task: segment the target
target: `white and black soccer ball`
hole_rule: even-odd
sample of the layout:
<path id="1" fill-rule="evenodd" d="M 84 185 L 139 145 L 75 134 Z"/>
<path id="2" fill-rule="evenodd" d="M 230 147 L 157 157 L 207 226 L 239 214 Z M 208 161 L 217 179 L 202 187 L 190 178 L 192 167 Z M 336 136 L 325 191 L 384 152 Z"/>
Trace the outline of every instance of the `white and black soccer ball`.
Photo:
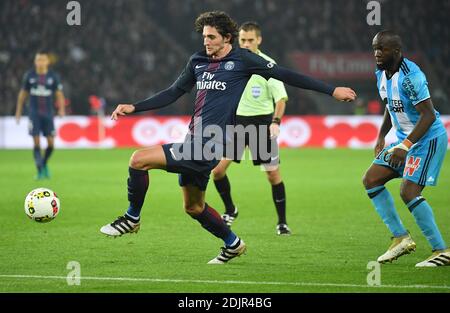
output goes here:
<path id="1" fill-rule="evenodd" d="M 26 197 L 24 205 L 26 215 L 31 219 L 37 222 L 44 223 L 49 222 L 55 218 L 58 214 L 60 210 L 60 201 L 56 194 L 51 190 L 47 188 L 38 188 L 31 191 Z"/>

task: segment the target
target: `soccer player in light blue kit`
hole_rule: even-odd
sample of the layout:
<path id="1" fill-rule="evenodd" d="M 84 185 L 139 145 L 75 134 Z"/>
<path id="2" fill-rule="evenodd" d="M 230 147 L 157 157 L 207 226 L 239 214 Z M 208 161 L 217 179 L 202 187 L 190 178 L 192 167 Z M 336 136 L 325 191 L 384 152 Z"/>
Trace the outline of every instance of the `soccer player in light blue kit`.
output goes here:
<path id="1" fill-rule="evenodd" d="M 446 129 L 439 117 L 439 113 L 434 109 L 429 92 L 425 75 L 416 64 L 402 56 L 401 47 L 401 38 L 391 31 L 381 31 L 374 38 L 372 44 L 378 69 L 376 72 L 379 94 L 386 106 L 383 121 L 375 147 L 375 159 L 363 178 L 363 183 L 376 210 L 393 235 L 393 243 L 386 252 L 377 259 L 379 263 L 391 262 L 401 256 L 416 250 L 416 245 L 397 214 L 392 196 L 384 185 L 389 181 L 398 177 L 403 177 L 400 193 L 402 199 L 414 217 L 416 222 L 431 246 L 433 252 L 431 256 L 416 265 L 416 267 L 430 267 L 450 265 L 450 251 L 443 239 L 434 218 L 432 208 L 421 194 L 426 185 L 432 186 L 436 185 L 441 167 L 447 150 L 448 140 Z M 392 127 L 396 128 L 397 142 L 385 147 L 385 137 Z"/>

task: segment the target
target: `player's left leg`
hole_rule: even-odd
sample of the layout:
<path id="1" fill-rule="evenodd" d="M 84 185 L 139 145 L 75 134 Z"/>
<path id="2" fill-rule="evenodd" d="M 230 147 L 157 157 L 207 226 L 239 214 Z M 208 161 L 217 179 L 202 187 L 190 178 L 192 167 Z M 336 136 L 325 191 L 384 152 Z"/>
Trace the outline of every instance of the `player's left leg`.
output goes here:
<path id="1" fill-rule="evenodd" d="M 431 246 L 433 252 L 432 256 L 423 261 L 415 265 L 418 267 L 424 267 L 433 266 L 450 265 L 450 251 L 445 249 L 448 247 L 443 239 L 435 220 L 432 208 L 421 194 L 424 187 L 408 180 L 403 180 L 401 187 L 401 197 L 414 217 L 423 234 Z"/>
<path id="2" fill-rule="evenodd" d="M 35 178 L 36 180 L 40 180 L 44 178 L 43 169 L 43 162 L 41 152 L 40 142 L 40 138 L 39 134 L 33 136 L 33 142 L 34 146 L 33 149 L 33 155 L 37 171 L 37 175 Z"/>
<path id="3" fill-rule="evenodd" d="M 446 133 L 433 139 L 415 146 L 409 151 L 406 162 L 400 193 L 402 199 L 414 217 L 416 222 L 432 248 L 433 253 L 429 258 L 415 265 L 419 267 L 450 265 L 450 251 L 442 237 L 435 220 L 432 208 L 422 195 L 422 191 L 427 184 L 431 186 L 436 185 L 441 167 L 446 153 L 448 140 Z"/>
<path id="4" fill-rule="evenodd" d="M 43 173 L 44 177 L 49 178 L 50 178 L 50 173 L 48 165 L 48 161 L 54 149 L 54 136 L 50 135 L 48 136 L 46 136 L 47 142 L 47 147 L 45 151 L 42 163 L 43 167 Z"/>
<path id="5" fill-rule="evenodd" d="M 271 167 L 265 166 L 268 180 L 271 185 L 272 191 L 272 196 L 275 207 L 278 215 L 277 232 L 278 235 L 290 235 L 291 231 L 287 225 L 286 214 L 286 197 L 285 186 L 281 176 L 279 166 Z"/>
<path id="6" fill-rule="evenodd" d="M 180 178 L 185 180 L 182 187 L 185 212 L 195 219 L 210 233 L 224 241 L 224 246 L 221 250 L 220 254 L 215 258 L 211 260 L 208 264 L 223 264 L 236 257 L 244 253 L 246 249 L 245 243 L 235 234 L 231 230 L 222 219 L 219 213 L 211 207 L 205 202 L 205 191 L 194 185 L 187 182 L 186 179 L 192 179 L 193 176 L 189 175 L 185 175 Z"/>

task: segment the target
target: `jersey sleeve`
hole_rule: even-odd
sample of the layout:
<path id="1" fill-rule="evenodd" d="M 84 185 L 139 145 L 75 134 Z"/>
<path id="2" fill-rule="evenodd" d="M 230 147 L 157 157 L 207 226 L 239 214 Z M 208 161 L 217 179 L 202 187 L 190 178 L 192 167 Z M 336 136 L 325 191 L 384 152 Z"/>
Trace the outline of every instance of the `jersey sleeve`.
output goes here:
<path id="1" fill-rule="evenodd" d="M 55 73 L 53 76 L 54 82 L 52 87 L 53 91 L 62 91 L 63 89 L 63 84 L 62 86 L 61 80 L 59 75 Z"/>
<path id="2" fill-rule="evenodd" d="M 294 71 L 279 66 L 273 62 L 266 60 L 246 49 L 242 49 L 241 56 L 243 62 L 246 66 L 249 74 L 256 74 L 261 76 L 268 80 L 271 78 L 275 78 L 295 87 L 311 90 L 327 94 L 331 96 L 333 94 L 335 87 L 322 81 L 316 79 Z"/>
<path id="3" fill-rule="evenodd" d="M 31 86 L 29 82 L 30 72 L 26 72 L 23 77 L 22 80 L 22 89 L 23 89 L 29 92 L 31 88 Z"/>
<path id="4" fill-rule="evenodd" d="M 414 106 L 421 102 L 429 98 L 430 98 L 430 93 L 428 87 L 428 83 L 425 76 L 423 72 L 417 71 L 406 76 L 402 83 L 403 90 L 405 91 L 406 95 Z"/>
<path id="5" fill-rule="evenodd" d="M 174 83 L 173 86 L 186 92 L 190 92 L 195 84 L 196 80 L 194 73 L 194 71 L 192 61 L 192 56 L 191 58 L 187 64 L 182 72 Z"/>
<path id="6" fill-rule="evenodd" d="M 285 88 L 283 82 L 273 78 L 268 79 L 268 86 L 271 93 L 275 102 L 277 102 L 284 99 L 286 101 L 288 100 L 288 96 Z"/>

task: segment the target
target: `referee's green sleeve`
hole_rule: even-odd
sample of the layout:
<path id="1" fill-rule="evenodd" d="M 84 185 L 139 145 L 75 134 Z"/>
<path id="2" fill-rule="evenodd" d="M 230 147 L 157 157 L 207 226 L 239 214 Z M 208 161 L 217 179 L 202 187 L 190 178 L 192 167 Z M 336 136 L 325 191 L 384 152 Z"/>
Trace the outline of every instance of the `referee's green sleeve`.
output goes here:
<path id="1" fill-rule="evenodd" d="M 271 93 L 275 102 L 277 102 L 281 100 L 287 101 L 288 100 L 288 96 L 285 88 L 283 82 L 280 81 L 272 78 L 271 77 L 268 81 L 268 86 Z"/>

